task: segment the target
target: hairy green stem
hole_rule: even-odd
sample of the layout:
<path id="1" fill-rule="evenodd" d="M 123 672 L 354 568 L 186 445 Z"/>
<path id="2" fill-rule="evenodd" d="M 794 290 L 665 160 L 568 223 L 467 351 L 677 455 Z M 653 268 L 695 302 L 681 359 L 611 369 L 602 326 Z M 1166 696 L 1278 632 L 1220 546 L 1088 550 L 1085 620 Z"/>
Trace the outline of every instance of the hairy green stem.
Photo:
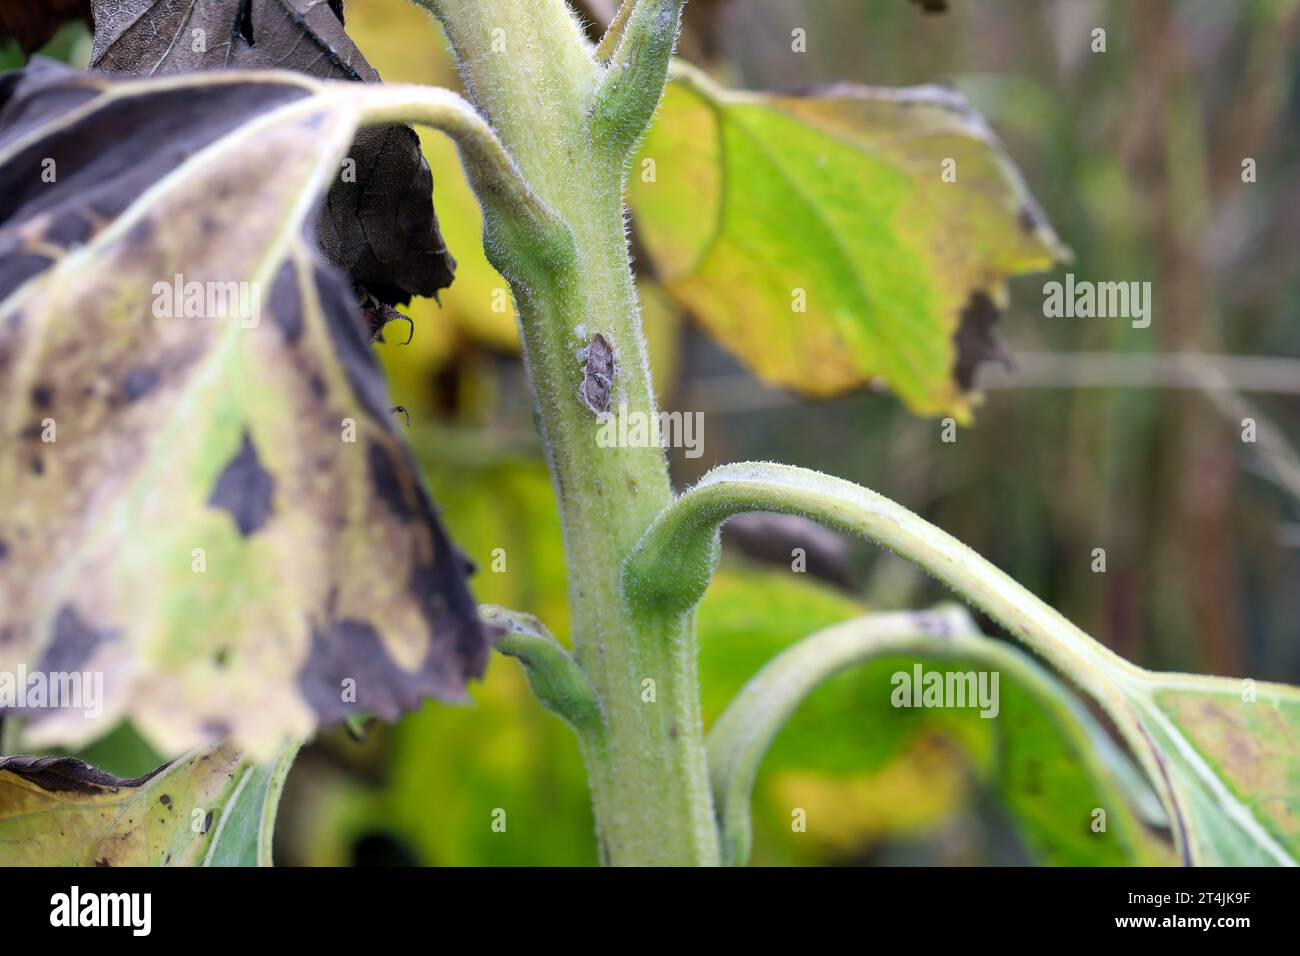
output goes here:
<path id="1" fill-rule="evenodd" d="M 647 527 L 672 498 L 665 458 L 660 448 L 602 448 L 597 442 L 599 410 L 583 397 L 586 353 L 598 334 L 611 346 L 615 366 L 609 393 L 610 408 L 654 415 L 656 410 L 629 258 L 623 210 L 623 187 L 631 127 L 639 135 L 658 101 L 672 48 L 663 46 L 664 23 L 632 9 L 622 39 L 630 58 L 618 75 L 660 85 L 650 93 L 607 83 L 610 70 L 595 60 L 590 47 L 563 0 L 419 0 L 439 17 L 455 51 L 468 90 L 533 192 L 568 227 L 572 255 L 537 256 L 510 241 L 488 246 L 489 259 L 511 283 L 542 436 L 563 520 L 572 613 L 574 657 L 594 689 L 606 723 L 604 735 L 583 737 L 603 861 L 616 864 L 713 864 L 719 859 L 698 703 L 693 616 L 647 621 L 632 615 L 622 599 L 620 567 Z M 675 36 L 681 1 L 640 0 L 640 5 L 674 16 L 667 36 Z M 591 118 L 598 96 L 602 105 L 598 123 Z"/>

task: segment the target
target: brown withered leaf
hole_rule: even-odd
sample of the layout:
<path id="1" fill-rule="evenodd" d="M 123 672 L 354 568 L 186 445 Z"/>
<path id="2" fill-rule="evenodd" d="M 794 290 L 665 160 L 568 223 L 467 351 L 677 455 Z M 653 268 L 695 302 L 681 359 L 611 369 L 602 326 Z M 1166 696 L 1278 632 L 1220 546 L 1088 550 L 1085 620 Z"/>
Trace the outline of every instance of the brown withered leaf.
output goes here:
<path id="1" fill-rule="evenodd" d="M 325 84 L 291 73 L 214 71 L 147 80 L 114 78 L 41 62 L 0 78 L 0 671 L 91 672 L 105 675 L 101 720 L 88 720 L 77 710 L 44 708 L 30 713 L 24 739 L 36 746 L 84 743 L 128 716 L 160 752 L 173 753 L 225 734 L 262 760 L 284 739 L 358 712 L 393 718 L 427 696 L 462 699 L 467 678 L 481 674 L 487 654 L 460 556 L 448 540 L 388 410 L 391 405 L 348 283 L 320 254 L 308 233 L 317 205 L 361 122 L 352 84 Z"/>
<path id="2" fill-rule="evenodd" d="M 10 0 L 0 0 L 0 43 L 12 36 L 17 42 L 24 55 L 29 55 L 46 44 L 65 23 L 81 20 L 90 23 L 90 0 Z"/>
<path id="3" fill-rule="evenodd" d="M 326 79 L 379 82 L 379 74 L 369 65 L 343 29 L 343 0 L 203 0 L 93 0 L 95 27 L 92 69 L 153 76 L 185 71 L 220 69 L 287 69 Z M 347 273 L 354 283 L 385 304 L 406 303 L 412 295 L 432 296 L 452 282 L 455 264 L 442 239 L 432 201 L 433 180 L 413 128 L 395 125 L 361 129 L 328 195 L 317 230 L 327 257 Z"/>

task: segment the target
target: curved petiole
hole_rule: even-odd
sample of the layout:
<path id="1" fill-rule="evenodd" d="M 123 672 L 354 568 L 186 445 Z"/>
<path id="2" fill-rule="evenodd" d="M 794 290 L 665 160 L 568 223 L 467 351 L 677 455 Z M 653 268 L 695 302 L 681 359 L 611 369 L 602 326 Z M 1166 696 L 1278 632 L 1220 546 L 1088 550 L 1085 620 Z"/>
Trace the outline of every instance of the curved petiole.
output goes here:
<path id="1" fill-rule="evenodd" d="M 690 612 L 704 595 L 718 561 L 721 524 L 738 513 L 760 511 L 800 515 L 870 540 L 915 563 L 992 617 L 1074 682 L 1105 709 L 1137 757 L 1172 817 L 1177 803 L 1155 746 L 1143 729 L 1130 697 L 1148 673 L 1105 648 L 1042 600 L 960 541 L 893 501 L 864 487 L 807 469 L 771 463 L 753 462 L 718 466 L 665 509 L 652 524 L 624 564 L 624 596 L 633 614 L 647 619 Z"/>

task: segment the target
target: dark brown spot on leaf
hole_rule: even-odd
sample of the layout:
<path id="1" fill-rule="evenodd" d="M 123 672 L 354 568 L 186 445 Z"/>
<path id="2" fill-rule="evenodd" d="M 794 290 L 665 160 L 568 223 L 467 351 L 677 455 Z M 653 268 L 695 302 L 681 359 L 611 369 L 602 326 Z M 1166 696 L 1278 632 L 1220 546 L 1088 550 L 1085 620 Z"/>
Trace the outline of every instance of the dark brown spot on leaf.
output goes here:
<path id="1" fill-rule="evenodd" d="M 1027 205 L 1021 207 L 1018 216 L 1018 223 L 1023 231 L 1029 234 L 1035 233 L 1039 229 L 1040 218 L 1033 208 Z"/>
<path id="2" fill-rule="evenodd" d="M 436 659 L 426 662 L 426 667 L 414 674 L 403 670 L 389 656 L 373 627 L 368 622 L 345 619 L 314 630 L 308 659 L 299 675 L 299 686 L 306 701 L 317 714 L 322 723 L 333 722 L 355 713 L 372 713 L 390 721 L 403 711 L 415 707 L 422 698 L 432 694 L 432 687 L 441 683 Z M 355 700 L 344 698 L 345 681 L 355 682 Z"/>
<path id="3" fill-rule="evenodd" d="M 356 318 L 355 298 L 343 279 L 333 270 L 317 266 L 313 274 L 331 338 L 335 347 L 337 357 L 347 374 L 348 379 L 367 412 L 376 419 L 386 418 L 389 403 L 374 349 Z"/>
<path id="4" fill-rule="evenodd" d="M 298 283 L 297 270 L 292 262 L 285 262 L 278 271 L 272 283 L 268 304 L 274 321 L 289 345 L 296 344 L 301 336 L 303 328 L 301 291 Z"/>
<path id="5" fill-rule="evenodd" d="M 466 588 L 453 586 L 476 568 L 455 548 L 439 525 L 435 530 L 434 550 L 435 556 L 433 563 L 417 565 L 412 571 L 410 590 L 416 600 L 431 633 L 453 646 L 456 663 L 469 675 L 480 676 L 485 666 L 488 646 L 480 626 L 475 605 Z"/>
<path id="6" fill-rule="evenodd" d="M 958 329 L 954 338 L 957 349 L 954 377 L 962 391 L 969 391 L 975 387 L 976 372 L 980 364 L 990 361 L 998 362 L 1009 368 L 1013 366 L 1012 359 L 1005 349 L 995 328 L 1001 313 L 990 298 L 984 291 L 977 291 L 972 294 L 960 316 Z"/>
<path id="7" fill-rule="evenodd" d="M 86 217 L 78 210 L 65 210 L 54 216 L 46 226 L 44 239 L 48 242 L 66 249 L 74 245 L 84 243 L 91 238 L 92 228 Z"/>
<path id="8" fill-rule="evenodd" d="M 262 466 L 250 434 L 245 430 L 241 449 L 227 465 L 218 478 L 208 504 L 230 513 L 242 535 L 247 536 L 261 528 L 271 515 L 274 479 Z"/>
<path id="9" fill-rule="evenodd" d="M 57 124 L 53 121 L 100 94 L 89 75 L 71 71 L 59 64 L 37 60 L 19 74 L 13 99 L 22 101 L 22 108 L 7 110 L 0 145 L 14 143 L 38 124 L 49 132 L 18 148 L 6 159 L 0 183 L 0 229 L 40 216 L 89 215 L 98 221 L 112 220 L 183 159 L 208 145 L 254 114 L 307 95 L 307 91 L 287 84 L 226 84 L 209 88 L 178 89 L 105 102 L 76 119 Z M 19 248 L 5 246 L 16 238 L 0 231 L 0 299 L 24 280 L 52 263 L 48 257 L 23 255 Z M 155 226 L 147 217 L 138 220 L 127 239 L 131 245 L 144 245 Z M 42 179 L 43 163 L 50 156 L 58 156 L 58 180 L 51 184 Z"/>
<path id="10" fill-rule="evenodd" d="M 129 372 L 123 377 L 122 386 L 122 394 L 125 402 L 133 402 L 147 394 L 155 388 L 159 381 L 159 374 L 157 370 L 152 368 L 138 368 Z"/>
<path id="11" fill-rule="evenodd" d="M 97 629 L 87 622 L 70 603 L 60 609 L 51 628 L 50 641 L 33 670 L 44 673 L 73 673 L 82 670 L 100 645 L 119 638 L 118 632 L 106 629 Z M 57 712 L 51 709 L 27 710 L 26 715 L 34 724 Z"/>
<path id="12" fill-rule="evenodd" d="M 413 512 L 400 479 L 397 466 L 388 450 L 380 443 L 372 441 L 369 446 L 368 455 L 371 484 L 376 495 L 399 518 L 404 521 L 409 520 Z"/>
<path id="13" fill-rule="evenodd" d="M 53 261 L 50 257 L 28 253 L 10 254 L 0 245 L 0 301 L 6 299 L 26 281 L 51 266 Z"/>

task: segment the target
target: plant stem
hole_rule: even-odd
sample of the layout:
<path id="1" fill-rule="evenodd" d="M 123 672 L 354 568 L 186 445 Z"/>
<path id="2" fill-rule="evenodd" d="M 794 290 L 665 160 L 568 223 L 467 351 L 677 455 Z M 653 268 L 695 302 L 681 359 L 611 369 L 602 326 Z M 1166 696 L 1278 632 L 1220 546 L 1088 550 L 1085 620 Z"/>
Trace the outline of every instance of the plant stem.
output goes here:
<path id="1" fill-rule="evenodd" d="M 633 617 L 622 599 L 620 568 L 646 528 L 673 498 L 661 448 L 600 448 L 598 415 L 580 396 L 585 350 L 599 333 L 612 347 L 616 364 L 610 405 L 653 417 L 656 413 L 625 233 L 622 193 L 629 140 L 623 135 L 645 104 L 645 95 L 633 96 L 624 112 L 563 0 L 419 0 L 440 18 L 456 53 L 467 88 L 535 193 L 572 231 L 573 256 L 550 258 L 544 267 L 508 243 L 488 247 L 489 258 L 512 285 L 541 432 L 564 525 L 575 657 L 595 689 L 606 721 L 606 734 L 583 738 L 603 861 L 615 864 L 715 864 L 718 854 L 699 709 L 693 615 L 646 622 Z M 605 130 L 618 129 L 618 137 L 594 136 L 589 118 L 601 89 Z M 649 77 L 666 75 L 668 50 L 648 41 L 643 48 L 664 59 L 639 68 Z M 682 0 L 640 0 L 644 4 L 680 13 Z M 628 29 L 663 24 L 659 18 L 631 16 Z"/>

